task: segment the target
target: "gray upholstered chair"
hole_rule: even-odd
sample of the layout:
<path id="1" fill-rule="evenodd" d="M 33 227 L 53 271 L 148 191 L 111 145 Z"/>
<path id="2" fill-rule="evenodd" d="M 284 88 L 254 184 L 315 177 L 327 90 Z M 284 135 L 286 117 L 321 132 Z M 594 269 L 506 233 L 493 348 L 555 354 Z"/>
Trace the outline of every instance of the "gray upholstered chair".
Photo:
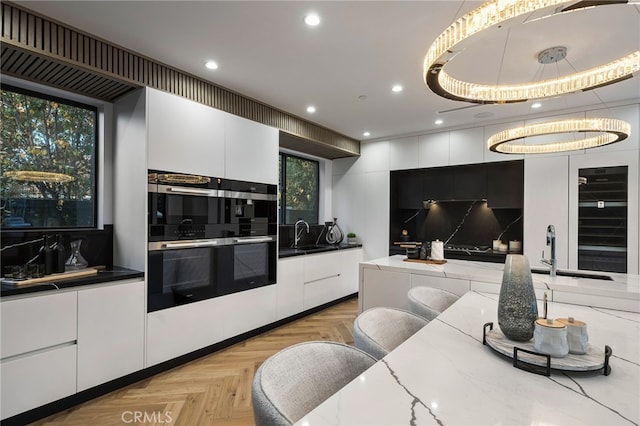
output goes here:
<path id="1" fill-rule="evenodd" d="M 377 359 L 381 359 L 387 354 L 423 327 L 429 322 L 424 319 L 410 312 L 399 309 L 384 307 L 375 307 L 367 310 L 358 315 L 354 323 L 354 343 L 356 347 L 368 353 Z"/>
<path id="2" fill-rule="evenodd" d="M 425 318 L 430 321 L 436 317 L 459 299 L 459 296 L 444 290 L 423 286 L 418 286 L 409 290 L 408 295 L 408 299 L 410 311 Z"/>
<path id="3" fill-rule="evenodd" d="M 257 370 L 252 384 L 252 399 L 255 424 L 259 426 L 289 425 L 293 424 L 374 364 L 376 360 L 366 353 L 354 347 L 340 343 L 324 341 L 302 343 L 288 347 L 269 357 Z"/>

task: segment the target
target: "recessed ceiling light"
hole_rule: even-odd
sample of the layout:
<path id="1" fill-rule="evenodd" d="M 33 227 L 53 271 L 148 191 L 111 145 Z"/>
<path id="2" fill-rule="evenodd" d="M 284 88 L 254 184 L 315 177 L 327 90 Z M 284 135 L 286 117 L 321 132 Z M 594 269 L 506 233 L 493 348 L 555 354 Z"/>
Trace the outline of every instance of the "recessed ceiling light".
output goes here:
<path id="1" fill-rule="evenodd" d="M 442 119 L 438 119 L 433 122 L 437 125 L 443 124 L 443 120 Z"/>
<path id="2" fill-rule="evenodd" d="M 400 85 L 395 85 L 392 87 L 392 91 L 395 92 L 401 92 L 403 89 L 404 88 Z"/>
<path id="3" fill-rule="evenodd" d="M 539 102 L 536 102 L 531 105 L 531 108 L 535 109 L 538 108 L 539 108 L 543 105 Z"/>
<path id="4" fill-rule="evenodd" d="M 316 110 L 317 109 L 313 106 L 308 106 L 306 109 L 307 112 L 310 113 L 314 113 Z"/>
<path id="5" fill-rule="evenodd" d="M 208 61 L 205 63 L 205 67 L 209 69 L 214 70 L 218 68 L 218 64 L 214 61 Z"/>
<path id="6" fill-rule="evenodd" d="M 370 132 L 366 131 L 363 133 L 364 138 L 365 137 L 366 137 L 370 136 Z"/>
<path id="7" fill-rule="evenodd" d="M 311 13 L 307 15 L 306 15 L 304 19 L 304 22 L 309 26 L 315 26 L 319 25 L 320 21 L 320 17 L 316 14 L 315 13 Z"/>

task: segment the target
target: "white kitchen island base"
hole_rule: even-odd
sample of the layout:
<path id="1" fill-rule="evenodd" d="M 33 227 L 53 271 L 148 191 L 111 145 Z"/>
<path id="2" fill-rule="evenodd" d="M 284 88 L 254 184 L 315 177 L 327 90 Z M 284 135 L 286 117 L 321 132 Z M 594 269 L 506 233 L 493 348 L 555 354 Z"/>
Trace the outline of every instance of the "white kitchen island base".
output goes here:
<path id="1" fill-rule="evenodd" d="M 409 309 L 407 293 L 412 287 L 423 286 L 439 288 L 461 296 L 470 291 L 474 291 L 499 294 L 502 280 L 504 264 L 448 259 L 446 264 L 441 265 L 404 262 L 406 256 L 397 255 L 366 261 L 359 264 L 359 312 L 377 306 L 382 306 Z M 581 278 L 562 276 L 551 277 L 547 274 L 533 273 L 533 283 L 537 299 L 543 300 L 545 292 L 550 300 L 567 303 L 635 312 L 640 312 L 640 276 L 624 274 L 595 272 L 591 275 L 610 276 L 612 280 Z M 555 313 L 550 312 L 551 317 L 558 317 Z M 530 260 L 533 269 L 536 262 Z"/>

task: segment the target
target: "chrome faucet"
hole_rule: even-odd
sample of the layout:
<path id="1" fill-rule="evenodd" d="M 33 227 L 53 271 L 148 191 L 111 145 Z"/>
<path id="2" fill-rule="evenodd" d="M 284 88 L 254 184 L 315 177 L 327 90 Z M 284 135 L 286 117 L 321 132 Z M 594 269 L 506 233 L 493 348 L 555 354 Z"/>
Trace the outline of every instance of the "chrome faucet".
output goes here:
<path id="1" fill-rule="evenodd" d="M 294 240 L 294 248 L 297 248 L 300 240 L 300 235 L 302 232 L 303 228 L 299 230 L 298 231 L 298 226 L 303 223 L 306 227 L 306 231 L 308 235 L 310 231 L 309 228 L 309 224 L 305 221 L 301 219 L 295 223 L 294 228 L 294 235 L 295 233 Z"/>
<path id="2" fill-rule="evenodd" d="M 551 247 L 551 252 L 550 259 L 544 259 L 544 249 L 542 255 L 541 263 L 546 264 L 550 266 L 550 276 L 555 278 L 557 269 L 556 246 L 556 241 L 555 230 L 554 225 L 548 225 L 546 233 L 546 245 Z"/>

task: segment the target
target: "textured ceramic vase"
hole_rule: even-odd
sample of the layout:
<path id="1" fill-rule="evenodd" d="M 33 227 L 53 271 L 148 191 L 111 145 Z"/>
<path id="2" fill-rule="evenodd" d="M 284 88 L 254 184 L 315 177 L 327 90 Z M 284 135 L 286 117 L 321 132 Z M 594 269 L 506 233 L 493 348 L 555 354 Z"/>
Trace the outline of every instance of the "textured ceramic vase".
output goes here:
<path id="1" fill-rule="evenodd" d="M 506 258 L 498 306 L 498 323 L 501 330 L 508 339 L 522 342 L 530 340 L 533 336 L 535 328 L 535 322 L 538 317 L 537 302 L 535 296 L 529 262 L 525 255 L 509 254 Z"/>

